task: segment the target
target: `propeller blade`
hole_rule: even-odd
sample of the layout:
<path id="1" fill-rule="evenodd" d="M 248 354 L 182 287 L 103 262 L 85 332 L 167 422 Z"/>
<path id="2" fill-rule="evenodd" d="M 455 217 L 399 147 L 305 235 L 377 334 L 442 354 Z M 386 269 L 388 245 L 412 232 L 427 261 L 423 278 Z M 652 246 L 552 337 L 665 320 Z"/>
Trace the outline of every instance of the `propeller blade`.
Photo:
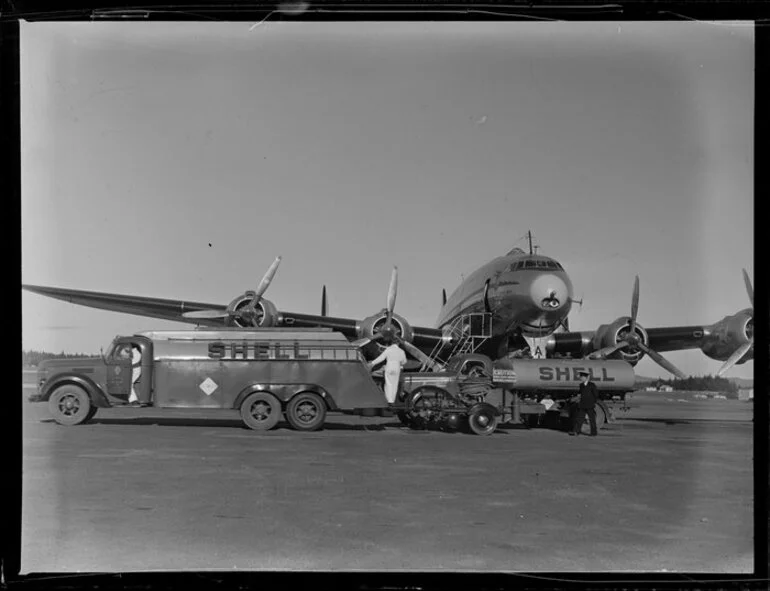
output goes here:
<path id="1" fill-rule="evenodd" d="M 408 352 L 414 357 L 429 367 L 434 371 L 440 370 L 440 366 L 418 348 L 410 343 L 399 338 L 396 338 L 397 342 Z"/>
<path id="2" fill-rule="evenodd" d="M 281 257 L 279 255 L 271 265 L 263 277 L 259 284 L 255 293 L 254 302 L 261 298 L 269 286 L 274 276 L 281 261 Z"/>
<path id="3" fill-rule="evenodd" d="M 637 275 L 635 279 L 632 297 L 630 332 L 631 334 L 635 333 L 637 314 L 638 314 L 639 298 L 639 276 Z"/>
<path id="4" fill-rule="evenodd" d="M 324 285 L 322 290 L 321 309 L 321 316 L 326 317 L 327 315 L 327 299 L 326 286 Z"/>
<path id="5" fill-rule="evenodd" d="M 739 361 L 743 358 L 743 357 L 753 345 L 753 338 L 752 340 L 740 346 L 725 362 L 716 374 L 716 377 L 721 377 Z"/>
<path id="6" fill-rule="evenodd" d="M 753 294 L 754 296 L 753 288 L 748 274 L 745 269 L 742 269 L 744 281 L 752 306 L 754 305 Z"/>
<path id="7" fill-rule="evenodd" d="M 228 317 L 231 314 L 226 310 L 202 310 L 198 311 L 192 311 L 183 313 L 182 316 L 186 318 L 201 319 L 208 319 Z"/>
<path id="8" fill-rule="evenodd" d="M 596 351 L 590 354 L 589 357 L 593 359 L 600 358 L 605 358 L 609 355 L 627 346 L 628 344 L 625 340 L 615 344 Z"/>
<path id="9" fill-rule="evenodd" d="M 392 315 L 395 304 L 397 292 L 398 274 L 397 267 L 394 266 L 391 276 L 387 297 L 386 308 L 391 315 Z"/>
<path id="10" fill-rule="evenodd" d="M 680 379 L 685 379 L 686 375 L 677 368 L 660 354 L 646 346 L 645 344 L 640 342 L 637 346 L 644 352 L 654 361 L 659 365 Z"/>

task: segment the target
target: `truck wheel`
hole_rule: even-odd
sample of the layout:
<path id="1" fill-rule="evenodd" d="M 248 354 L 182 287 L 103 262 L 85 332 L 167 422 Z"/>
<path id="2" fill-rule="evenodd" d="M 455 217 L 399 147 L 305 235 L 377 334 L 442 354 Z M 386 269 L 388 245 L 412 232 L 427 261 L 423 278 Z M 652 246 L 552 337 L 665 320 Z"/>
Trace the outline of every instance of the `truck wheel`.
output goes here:
<path id="1" fill-rule="evenodd" d="M 264 431 L 272 429 L 279 422 L 281 415 L 281 407 L 280 403 L 272 394 L 265 392 L 256 392 L 247 396 L 242 403 L 240 409 L 241 417 L 245 425 L 254 430 L 260 430 Z"/>
<path id="2" fill-rule="evenodd" d="M 293 428 L 299 431 L 314 431 L 320 429 L 324 422 L 326 414 L 326 405 L 322 398 L 317 394 L 310 392 L 304 392 L 293 397 L 288 404 L 286 410 L 286 419 Z"/>
<path id="3" fill-rule="evenodd" d="M 442 401 L 449 396 L 447 392 L 441 388 L 430 386 L 425 386 L 417 389 L 406 397 L 406 414 L 408 418 L 410 428 L 418 430 L 421 429 L 426 429 L 428 425 L 438 420 L 441 414 Z"/>
<path id="4" fill-rule="evenodd" d="M 468 416 L 468 425 L 471 431 L 478 435 L 491 435 L 496 430 L 497 424 L 497 417 L 492 409 L 484 405 L 473 409 Z"/>
<path id="5" fill-rule="evenodd" d="M 80 424 L 88 420 L 91 407 L 90 399 L 85 390 L 78 386 L 70 384 L 65 384 L 55 389 L 49 398 L 48 405 L 49 410 L 54 420 L 61 425 L 71 426 Z"/>

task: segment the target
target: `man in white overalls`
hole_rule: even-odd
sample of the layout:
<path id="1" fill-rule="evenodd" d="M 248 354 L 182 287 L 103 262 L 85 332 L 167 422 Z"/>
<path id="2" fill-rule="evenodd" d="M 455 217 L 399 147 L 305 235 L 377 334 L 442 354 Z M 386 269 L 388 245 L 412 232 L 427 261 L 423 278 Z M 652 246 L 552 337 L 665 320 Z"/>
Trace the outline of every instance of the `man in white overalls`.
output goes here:
<path id="1" fill-rule="evenodd" d="M 401 370 L 407 361 L 405 352 L 401 349 L 397 343 L 391 340 L 386 340 L 384 344 L 388 344 L 384 351 L 374 360 L 369 365 L 370 370 L 384 361 L 385 361 L 385 372 L 384 370 L 385 384 L 384 391 L 388 404 L 394 404 L 396 400 Z"/>
<path id="2" fill-rule="evenodd" d="M 129 398 L 129 403 L 133 405 L 141 405 L 135 389 L 135 385 L 141 374 L 141 351 L 136 345 L 132 345 L 131 353 L 132 357 L 132 367 L 131 390 Z"/>

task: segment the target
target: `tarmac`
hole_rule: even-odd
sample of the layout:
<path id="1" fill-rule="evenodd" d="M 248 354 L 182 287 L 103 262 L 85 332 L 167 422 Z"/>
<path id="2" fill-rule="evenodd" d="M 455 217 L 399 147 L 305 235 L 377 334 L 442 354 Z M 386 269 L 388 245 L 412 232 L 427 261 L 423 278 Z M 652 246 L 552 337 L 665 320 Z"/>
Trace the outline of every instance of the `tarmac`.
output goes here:
<path id="1" fill-rule="evenodd" d="M 24 390 L 23 441 L 22 573 L 190 570 L 332 570 L 516 572 L 696 572 L 745 573 L 753 571 L 753 404 L 731 400 L 677 401 L 677 393 L 634 393 L 630 408 L 594 437 L 575 437 L 550 429 L 501 428 L 490 437 L 406 429 L 393 419 L 328 416 L 325 429 L 312 433 L 295 432 L 282 422 L 274 432 L 254 432 L 243 427 L 235 411 L 101 409 L 90 424 L 66 428 L 51 421 L 46 405 L 27 402 Z"/>

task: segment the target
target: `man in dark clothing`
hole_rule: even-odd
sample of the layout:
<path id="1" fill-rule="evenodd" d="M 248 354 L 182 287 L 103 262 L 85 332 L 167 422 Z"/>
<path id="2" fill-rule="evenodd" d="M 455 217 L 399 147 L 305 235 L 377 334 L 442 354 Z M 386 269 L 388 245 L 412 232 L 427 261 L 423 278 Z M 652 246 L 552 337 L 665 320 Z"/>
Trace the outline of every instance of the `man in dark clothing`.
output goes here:
<path id="1" fill-rule="evenodd" d="M 577 373 L 583 380 L 579 387 L 579 398 L 572 428 L 569 435 L 579 435 L 587 413 L 590 424 L 590 435 L 595 436 L 598 434 L 596 420 L 596 414 L 595 405 L 599 398 L 596 384 L 590 381 L 590 373 L 587 371 L 581 371 Z"/>

